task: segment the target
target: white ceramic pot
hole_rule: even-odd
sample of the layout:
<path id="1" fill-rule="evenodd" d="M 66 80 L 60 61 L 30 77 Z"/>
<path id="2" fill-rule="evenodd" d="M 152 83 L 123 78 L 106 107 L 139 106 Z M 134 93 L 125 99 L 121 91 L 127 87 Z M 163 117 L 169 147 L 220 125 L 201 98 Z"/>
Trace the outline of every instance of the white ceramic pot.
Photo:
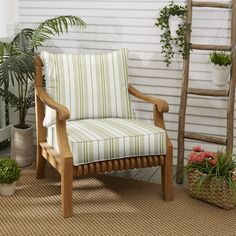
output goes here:
<path id="1" fill-rule="evenodd" d="M 16 181 L 11 184 L 0 184 L 0 194 L 6 196 L 10 196 L 14 194 L 15 193 L 16 185 Z"/>
<path id="2" fill-rule="evenodd" d="M 222 66 L 216 65 L 212 63 L 211 62 L 212 78 L 213 83 L 220 87 L 223 86 L 227 85 L 228 83 L 229 78 L 230 74 L 231 65 L 226 66 Z"/>
<path id="3" fill-rule="evenodd" d="M 12 159 L 16 160 L 18 164 L 22 167 L 31 165 L 32 164 L 34 160 L 33 147 L 33 127 L 31 126 L 28 128 L 24 129 L 13 126 L 12 128 L 11 139 L 11 159 Z"/>
<path id="4" fill-rule="evenodd" d="M 171 34 L 172 39 L 173 38 L 176 38 L 177 36 L 176 30 L 177 31 L 179 27 L 179 26 L 182 22 L 182 19 L 180 18 L 176 15 L 174 16 L 170 16 L 169 19 L 169 26 Z"/>

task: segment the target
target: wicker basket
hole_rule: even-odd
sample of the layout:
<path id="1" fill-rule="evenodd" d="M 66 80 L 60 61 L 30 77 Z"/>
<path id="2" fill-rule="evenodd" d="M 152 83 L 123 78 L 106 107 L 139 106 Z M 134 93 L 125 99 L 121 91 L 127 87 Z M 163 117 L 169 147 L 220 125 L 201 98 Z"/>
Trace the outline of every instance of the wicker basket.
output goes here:
<path id="1" fill-rule="evenodd" d="M 206 175 L 201 172 L 197 170 L 194 170 L 194 171 L 188 174 L 188 191 L 190 195 L 191 196 L 198 199 L 202 200 L 211 204 L 227 210 L 233 209 L 234 207 L 234 201 L 233 194 L 229 187 L 225 182 L 221 184 L 217 183 L 216 179 L 209 180 L 204 183 L 201 189 L 197 188 L 196 184 L 198 176 L 199 177 L 204 175 Z"/>

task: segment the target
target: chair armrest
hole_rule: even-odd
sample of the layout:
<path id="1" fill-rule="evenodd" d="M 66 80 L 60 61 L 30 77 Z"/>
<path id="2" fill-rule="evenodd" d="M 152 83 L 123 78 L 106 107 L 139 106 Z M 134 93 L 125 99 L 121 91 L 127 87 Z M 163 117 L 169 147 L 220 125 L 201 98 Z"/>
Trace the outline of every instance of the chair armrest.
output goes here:
<path id="1" fill-rule="evenodd" d="M 167 112 L 169 111 L 169 107 L 167 102 L 165 100 L 161 99 L 146 95 L 142 93 L 133 87 L 134 86 L 129 85 L 128 90 L 130 94 L 144 101 L 155 104 L 157 106 L 158 112 Z"/>
<path id="2" fill-rule="evenodd" d="M 59 104 L 50 97 L 43 87 L 36 87 L 35 90 L 36 96 L 46 105 L 55 110 L 58 112 L 59 116 L 59 120 L 67 120 L 70 116 L 69 110 L 64 106 L 60 104 Z"/>

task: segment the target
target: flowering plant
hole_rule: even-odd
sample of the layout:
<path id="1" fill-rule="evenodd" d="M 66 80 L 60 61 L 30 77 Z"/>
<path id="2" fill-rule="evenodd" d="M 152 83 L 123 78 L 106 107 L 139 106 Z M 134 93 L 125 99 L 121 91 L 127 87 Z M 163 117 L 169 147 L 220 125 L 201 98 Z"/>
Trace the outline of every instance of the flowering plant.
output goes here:
<path id="1" fill-rule="evenodd" d="M 185 169 L 185 173 L 188 174 L 194 172 L 203 173 L 199 175 L 195 182 L 196 186 L 198 190 L 202 190 L 204 183 L 208 182 L 212 188 L 213 188 L 213 182 L 218 185 L 222 185 L 226 184 L 231 191 L 236 202 L 236 162 L 233 158 L 233 155 L 219 151 L 216 153 L 206 151 L 199 146 L 195 146 L 191 152 L 188 157 L 188 163 Z M 209 189 L 213 191 L 214 189 Z"/>

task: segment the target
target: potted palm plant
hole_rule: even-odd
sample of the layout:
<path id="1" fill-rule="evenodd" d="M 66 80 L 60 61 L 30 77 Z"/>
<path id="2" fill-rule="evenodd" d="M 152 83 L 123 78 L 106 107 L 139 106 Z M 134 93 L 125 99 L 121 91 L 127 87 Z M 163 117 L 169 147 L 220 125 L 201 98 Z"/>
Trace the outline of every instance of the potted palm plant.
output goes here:
<path id="1" fill-rule="evenodd" d="M 56 35 L 60 35 L 68 32 L 69 26 L 79 26 L 83 28 L 86 26 L 85 22 L 80 18 L 76 16 L 60 16 L 55 18 L 44 21 L 39 26 L 34 29 L 27 28 L 18 33 L 10 43 L 0 42 L 0 96 L 6 103 L 11 105 L 19 114 L 19 124 L 13 126 L 11 140 L 11 157 L 17 161 L 22 166 L 26 166 L 32 163 L 33 155 L 33 127 L 26 123 L 25 120 L 27 112 L 30 108 L 34 106 L 34 88 L 33 84 L 35 69 L 35 57 L 37 57 L 35 50 L 40 46 L 42 46 L 45 41 Z M 9 88 L 10 85 L 17 86 L 18 94 L 12 93 Z"/>
<path id="2" fill-rule="evenodd" d="M 5 196 L 9 196 L 14 194 L 15 193 L 16 185 L 16 181 L 18 181 L 20 177 L 20 168 L 16 161 L 15 160 L 7 159 L 2 159 L 4 160 L 0 160 L 0 194 Z"/>
<path id="3" fill-rule="evenodd" d="M 223 52 L 214 52 L 210 54 L 210 58 L 212 75 L 212 81 L 218 86 L 225 86 L 228 82 L 232 61 L 231 55 Z"/>

